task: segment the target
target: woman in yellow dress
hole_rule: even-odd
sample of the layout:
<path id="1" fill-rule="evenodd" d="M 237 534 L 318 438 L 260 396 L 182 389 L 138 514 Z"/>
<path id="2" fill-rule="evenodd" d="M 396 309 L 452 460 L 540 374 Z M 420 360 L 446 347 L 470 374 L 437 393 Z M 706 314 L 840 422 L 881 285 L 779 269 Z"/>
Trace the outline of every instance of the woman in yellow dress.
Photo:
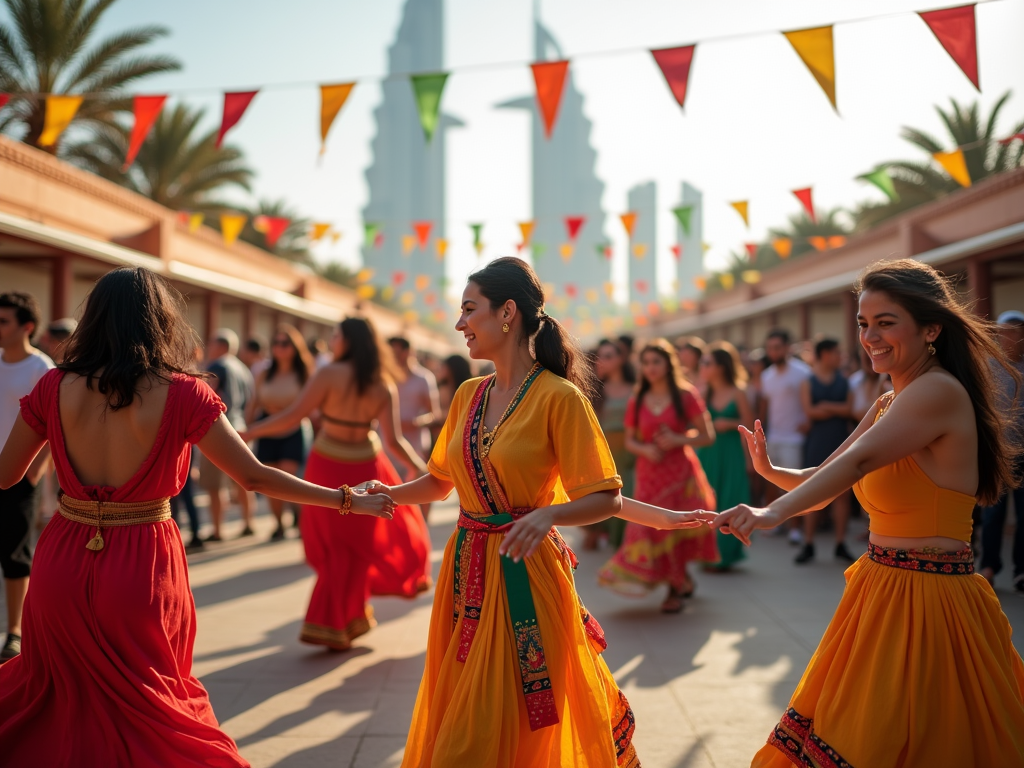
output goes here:
<path id="1" fill-rule="evenodd" d="M 869 550 L 847 570 L 844 595 L 781 720 L 751 764 L 760 768 L 791 766 L 885 768 L 928 766 L 1024 766 L 1024 664 L 1011 642 L 1011 628 L 990 585 L 975 571 L 970 544 L 974 503 L 987 503 L 1013 482 L 1013 460 L 1018 448 L 1007 443 L 995 401 L 989 361 L 995 360 L 1011 371 L 987 326 L 961 304 L 953 287 L 935 269 L 910 259 L 879 263 L 867 269 L 858 286 L 860 339 L 876 372 L 890 374 L 895 391 L 881 396 L 849 439 L 820 467 L 796 471 L 772 467 L 759 422 L 753 434 L 742 428 L 758 473 L 789 492 L 762 510 L 740 505 L 718 515 L 711 525 L 748 543 L 753 529 L 775 527 L 789 518 L 821 508 L 852 486 L 870 518 Z"/>
<path id="2" fill-rule="evenodd" d="M 502 257 L 469 277 L 456 327 L 465 336 L 471 358 L 493 361 L 495 374 L 467 381 L 458 391 L 428 464 L 429 475 L 393 488 L 370 482 L 366 490 L 387 493 L 398 505 L 442 500 L 457 488 L 461 505 L 458 527 L 447 544 L 436 591 L 427 644 L 425 668 L 405 750 L 403 768 L 605 768 L 640 765 L 632 743 L 634 716 L 600 655 L 606 644 L 601 628 L 583 606 L 572 582 L 575 558 L 553 526 L 592 524 L 616 514 L 661 527 L 693 527 L 702 524 L 693 516 L 620 500 L 621 480 L 587 396 L 591 383 L 585 357 L 561 326 L 543 311 L 543 289 L 534 271 L 522 260 Z"/>

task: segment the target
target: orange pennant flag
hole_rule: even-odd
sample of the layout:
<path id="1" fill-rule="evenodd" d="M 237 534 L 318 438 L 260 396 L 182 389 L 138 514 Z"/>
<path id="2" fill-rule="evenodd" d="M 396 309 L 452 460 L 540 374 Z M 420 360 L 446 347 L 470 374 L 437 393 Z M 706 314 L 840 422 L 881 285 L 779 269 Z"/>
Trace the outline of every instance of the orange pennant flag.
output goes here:
<path id="1" fill-rule="evenodd" d="M 448 248 L 449 243 L 447 239 L 443 238 L 438 238 L 435 243 L 436 249 L 436 253 L 439 260 L 443 259 L 445 255 Z"/>
<path id="2" fill-rule="evenodd" d="M 563 92 L 569 65 L 567 60 L 553 62 L 535 63 L 531 65 L 536 87 L 536 96 L 547 138 L 551 137 L 556 120 Z"/>
<path id="3" fill-rule="evenodd" d="M 647 252 L 647 245 L 643 243 L 638 243 L 633 245 L 632 249 L 632 253 L 635 258 L 639 259 L 643 259 Z"/>
<path id="4" fill-rule="evenodd" d="M 632 238 L 637 218 L 637 213 L 631 211 L 621 215 L 620 218 L 629 238 Z"/>
<path id="5" fill-rule="evenodd" d="M 129 142 L 129 146 L 125 161 L 121 169 L 123 174 L 133 163 L 146 137 L 156 120 L 167 98 L 166 94 L 149 96 L 138 95 L 133 98 L 134 123 Z"/>
<path id="6" fill-rule="evenodd" d="M 326 139 L 332 124 L 347 100 L 355 85 L 354 81 L 348 83 L 320 86 L 321 94 L 321 144 L 320 155 L 324 154 L 326 145 Z"/>
<path id="7" fill-rule="evenodd" d="M 786 32 L 782 32 L 825 93 L 833 107 L 837 110 L 835 83 L 836 78 L 834 57 L 833 28 L 829 26 Z"/>
<path id="8" fill-rule="evenodd" d="M 417 221 L 413 223 L 413 228 L 416 234 L 417 241 L 420 249 L 423 250 L 427 247 L 432 227 L 432 222 L 428 221 Z"/>
<path id="9" fill-rule="evenodd" d="M 697 276 L 693 278 L 693 282 L 696 288 L 701 291 L 705 290 L 707 285 L 707 279 L 702 276 Z"/>
<path id="10" fill-rule="evenodd" d="M 610 299 L 614 296 L 615 287 L 614 283 L 609 281 L 604 283 L 603 286 L 604 291 L 608 299 Z"/>
<path id="11" fill-rule="evenodd" d="M 316 242 L 323 238 L 331 228 L 331 224 L 322 222 L 314 222 L 311 227 L 310 239 L 314 242 Z"/>
<path id="12" fill-rule="evenodd" d="M 958 148 L 948 152 L 938 152 L 933 154 L 933 157 L 956 182 L 964 187 L 970 187 L 972 182 L 966 164 L 964 154 L 962 149 Z"/>
<path id="13" fill-rule="evenodd" d="M 847 241 L 847 237 L 843 235 L 835 235 L 828 237 L 828 248 L 833 249 L 843 247 Z"/>
<path id="14" fill-rule="evenodd" d="M 403 235 L 401 241 L 402 256 L 408 256 L 416 246 L 417 239 L 415 235 Z"/>
<path id="15" fill-rule="evenodd" d="M 823 236 L 811 236 L 806 239 L 817 251 L 822 252 L 828 249 L 828 240 Z"/>
<path id="16" fill-rule="evenodd" d="M 573 255 L 574 249 L 572 243 L 563 243 L 560 247 L 560 254 L 564 261 L 570 261 Z"/>
<path id="17" fill-rule="evenodd" d="M 749 208 L 748 201 L 737 201 L 735 202 L 730 202 L 729 205 L 734 208 L 743 220 L 749 230 L 749 220 L 748 216 Z"/>
<path id="18" fill-rule="evenodd" d="M 429 286 L 430 282 L 430 277 L 427 275 L 422 275 L 417 275 L 415 280 L 415 284 L 416 290 L 422 292 Z"/>
<path id="19" fill-rule="evenodd" d="M 532 219 L 531 221 L 521 222 L 518 223 L 522 237 L 522 242 L 524 246 L 529 245 L 535 225 L 535 223 Z"/>
<path id="20" fill-rule="evenodd" d="M 331 233 L 331 240 L 332 244 L 337 244 L 341 238 L 343 234 L 341 231 L 335 231 Z"/>
<path id="21" fill-rule="evenodd" d="M 781 259 L 786 259 L 791 255 L 792 249 L 792 241 L 790 238 L 780 237 L 774 239 L 772 242 L 772 246 Z"/>

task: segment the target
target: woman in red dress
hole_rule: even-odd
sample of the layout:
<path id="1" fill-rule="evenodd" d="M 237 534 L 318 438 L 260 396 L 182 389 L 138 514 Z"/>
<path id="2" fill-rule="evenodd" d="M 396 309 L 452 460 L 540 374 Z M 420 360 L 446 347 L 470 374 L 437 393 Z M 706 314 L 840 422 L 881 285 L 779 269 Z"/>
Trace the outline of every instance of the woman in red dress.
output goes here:
<path id="1" fill-rule="evenodd" d="M 352 485 L 376 478 L 397 486 L 401 481 L 381 447 L 381 441 L 373 427 L 376 421 L 389 449 L 415 473 L 424 474 L 427 468 L 401 434 L 396 390 L 385 370 L 388 351 L 383 348 L 371 323 L 364 318 L 347 318 L 335 330 L 330 343 L 336 359 L 316 372 L 290 407 L 249 427 L 244 439 L 287 433 L 295 429 L 304 417 L 319 409 L 322 425 L 307 461 L 305 476 L 308 481 L 336 486 L 346 483 Z M 343 651 L 375 625 L 370 595 L 392 595 L 410 598 L 429 588 L 429 531 L 418 505 L 396 506 L 394 518 L 387 526 L 372 518 L 340 518 L 330 507 L 313 505 L 303 506 L 300 525 L 307 561 L 318 575 L 300 636 L 301 641 Z"/>
<path id="2" fill-rule="evenodd" d="M 709 415 L 700 395 L 680 374 L 675 353 L 666 340 L 656 340 L 647 344 L 640 353 L 641 379 L 637 394 L 628 402 L 626 414 L 626 448 L 637 456 L 634 493 L 637 500 L 671 510 L 714 510 L 714 494 L 693 449 L 714 443 L 714 432 Z M 719 560 L 714 532 L 705 527 L 659 531 L 630 521 L 626 527 L 623 543 L 613 557 L 598 573 L 600 584 L 623 594 L 634 596 L 645 594 L 659 584 L 668 583 L 669 591 L 661 607 L 664 612 L 674 613 L 682 610 L 682 598 L 692 595 L 694 584 L 687 572 L 687 563 L 692 560 L 714 563 Z"/>
<path id="3" fill-rule="evenodd" d="M 193 444 L 244 488 L 300 503 L 317 503 L 341 511 L 347 492 L 319 487 L 258 463 L 225 418 L 221 401 L 194 370 L 195 337 L 184 316 L 182 298 L 160 278 L 143 268 L 122 268 L 101 277 L 90 296 L 79 328 L 69 341 L 64 363 L 44 376 L 21 404 L 21 413 L 0 455 L 0 487 L 8 488 L 21 478 L 35 455 L 49 442 L 62 490 L 60 506 L 40 537 L 25 607 L 22 654 L 0 668 L 0 761 L 7 768 L 79 768 L 83 766 L 130 766 L 134 768 L 247 767 L 231 739 L 219 729 L 206 692 L 191 671 L 196 618 L 182 542 L 168 503 L 184 484 Z M 393 504 L 359 494 L 349 496 L 352 513 L 390 517 Z"/>

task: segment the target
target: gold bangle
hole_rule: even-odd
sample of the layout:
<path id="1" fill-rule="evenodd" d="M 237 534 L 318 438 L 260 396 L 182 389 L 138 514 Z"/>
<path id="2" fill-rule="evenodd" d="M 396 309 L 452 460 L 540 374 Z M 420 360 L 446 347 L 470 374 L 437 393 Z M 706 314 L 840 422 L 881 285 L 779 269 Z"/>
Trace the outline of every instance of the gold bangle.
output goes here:
<path id="1" fill-rule="evenodd" d="M 347 515 L 351 513 L 353 495 L 350 487 L 346 484 L 339 487 L 339 489 L 342 493 L 342 502 L 338 512 L 342 515 Z"/>

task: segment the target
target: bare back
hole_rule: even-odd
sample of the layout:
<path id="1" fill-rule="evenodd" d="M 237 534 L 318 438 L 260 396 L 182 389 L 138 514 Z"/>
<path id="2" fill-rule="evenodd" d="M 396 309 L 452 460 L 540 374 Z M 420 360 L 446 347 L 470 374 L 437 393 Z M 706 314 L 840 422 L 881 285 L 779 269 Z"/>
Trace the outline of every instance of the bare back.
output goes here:
<path id="1" fill-rule="evenodd" d="M 365 440 L 375 421 L 385 418 L 383 411 L 391 401 L 387 386 L 381 382 L 373 384 L 362 394 L 358 394 L 352 362 L 345 361 L 333 363 L 319 370 L 315 376 L 322 378 L 326 384 L 324 397 L 319 407 L 324 417 L 322 428 L 329 437 L 342 442 L 358 442 Z M 338 424 L 335 420 L 343 420 L 352 424 Z"/>
<path id="2" fill-rule="evenodd" d="M 95 380 L 91 391 L 86 385 L 86 377 L 67 373 L 59 386 L 59 411 L 66 454 L 77 477 L 83 485 L 119 487 L 130 481 L 152 451 L 158 435 L 168 397 L 170 383 L 151 377 L 138 388 L 142 391 L 129 406 L 115 411 L 107 408 L 107 397 L 98 391 Z"/>

